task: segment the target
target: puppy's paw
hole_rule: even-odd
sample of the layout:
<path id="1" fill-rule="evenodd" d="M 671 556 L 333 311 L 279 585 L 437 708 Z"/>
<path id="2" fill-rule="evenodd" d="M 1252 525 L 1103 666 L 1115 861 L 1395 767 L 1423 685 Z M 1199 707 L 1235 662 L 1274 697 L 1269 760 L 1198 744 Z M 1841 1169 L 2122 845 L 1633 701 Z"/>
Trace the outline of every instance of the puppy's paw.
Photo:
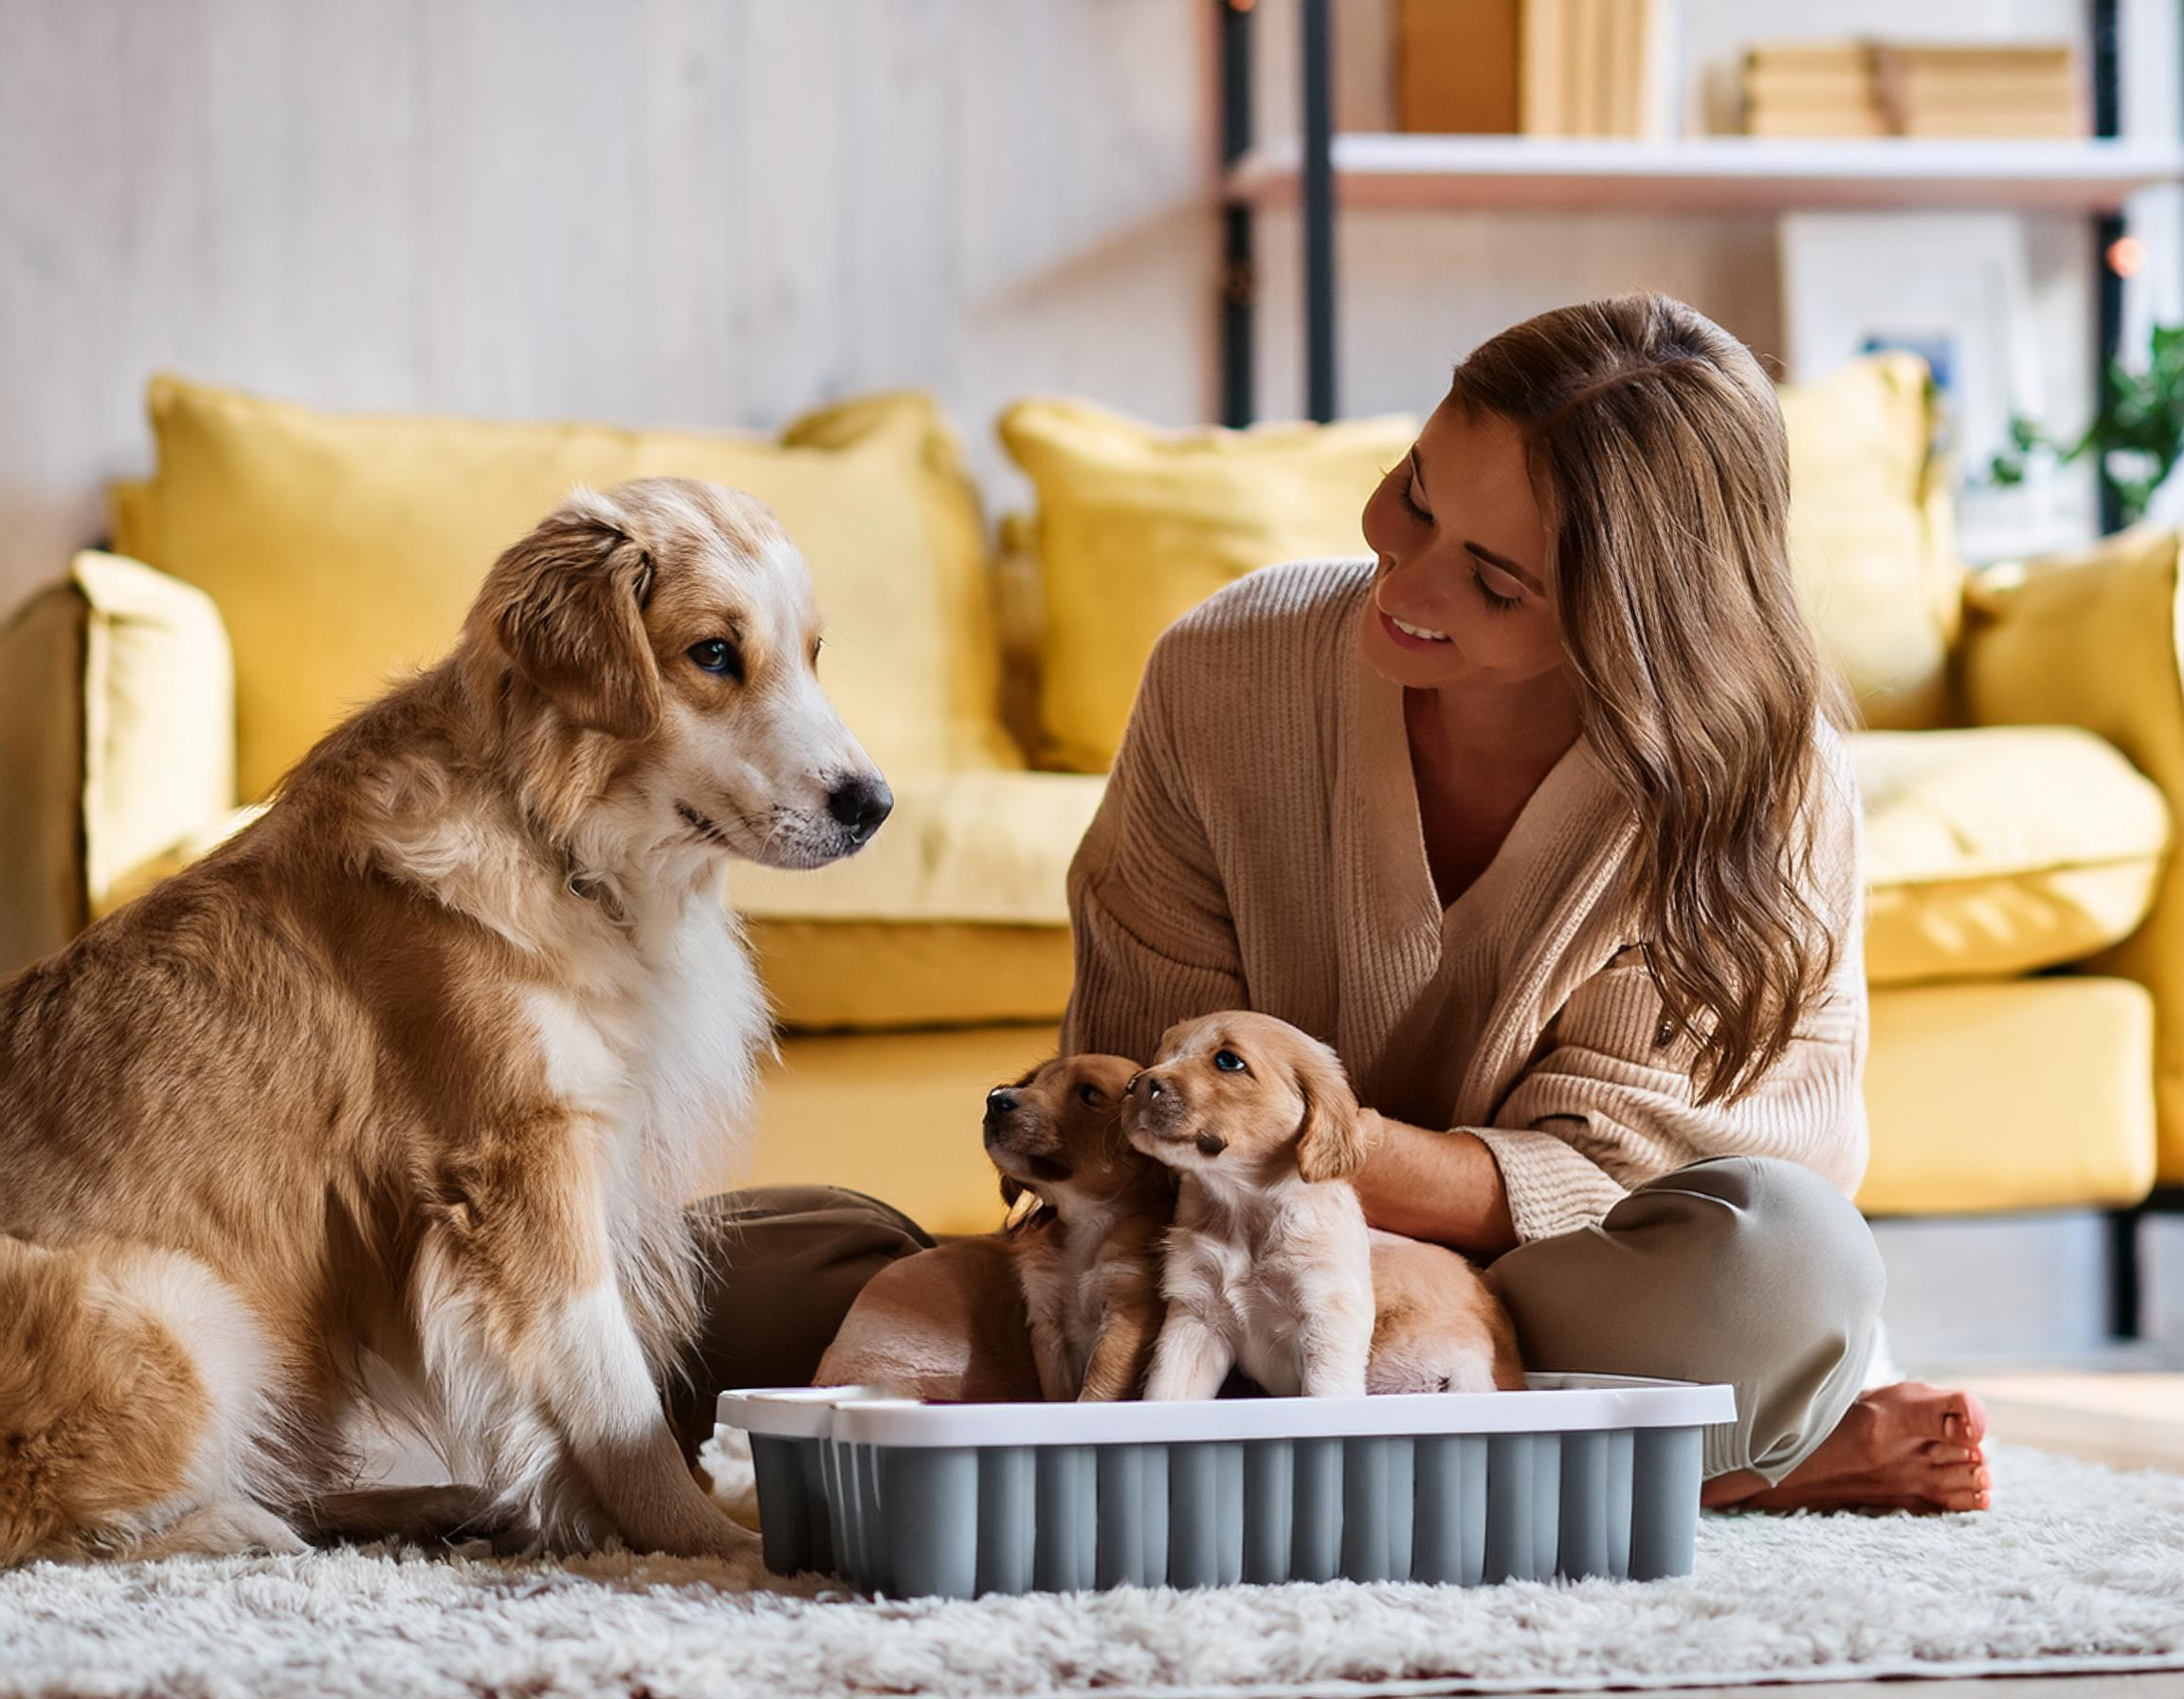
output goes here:
<path id="1" fill-rule="evenodd" d="M 720 1428 L 701 1449 L 695 1472 L 714 1503 L 736 1523 L 755 1532 L 760 1526 L 755 1470 L 749 1434 L 739 1429 Z"/>

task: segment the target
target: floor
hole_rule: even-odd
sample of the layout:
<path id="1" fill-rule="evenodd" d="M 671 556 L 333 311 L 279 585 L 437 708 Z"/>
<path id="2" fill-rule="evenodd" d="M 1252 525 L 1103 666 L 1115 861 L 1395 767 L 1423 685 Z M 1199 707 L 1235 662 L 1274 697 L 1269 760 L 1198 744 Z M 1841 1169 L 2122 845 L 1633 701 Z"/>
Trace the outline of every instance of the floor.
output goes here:
<path id="1" fill-rule="evenodd" d="M 2157 1468 L 2184 1472 L 2184 1372 L 1977 1372 L 1951 1375 L 1937 1368 L 1924 1376 L 1973 1389 L 1986 1404 L 1995 1437 L 2127 1469 Z M 1720 1699 L 2177 1699 L 2184 1691 L 2184 1672 L 2122 1675 L 1999 1677 L 1936 1681 L 1861 1682 L 1803 1687 L 1776 1685 L 1674 1690 Z"/>

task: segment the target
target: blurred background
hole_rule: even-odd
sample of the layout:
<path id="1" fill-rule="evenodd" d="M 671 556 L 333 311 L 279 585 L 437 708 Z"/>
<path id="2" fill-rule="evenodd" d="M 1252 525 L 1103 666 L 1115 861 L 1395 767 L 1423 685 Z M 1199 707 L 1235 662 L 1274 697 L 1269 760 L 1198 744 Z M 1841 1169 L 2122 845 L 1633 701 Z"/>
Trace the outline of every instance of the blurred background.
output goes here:
<path id="1" fill-rule="evenodd" d="M 952 1232 L 985 1228 L 998 1207 L 974 1135 L 976 1094 L 1049 1043 L 1069 972 L 1061 883 L 1153 632 L 1235 573 L 1298 553 L 1358 551 L 1356 507 L 1473 343 L 1542 308 L 1631 287 L 1680 295 L 1749 342 L 1782 384 L 1797 469 L 1796 564 L 1826 644 L 1859 697 L 1874 890 L 1874 1172 L 1861 1199 L 1884 1235 L 1899 1347 L 1920 1362 L 2162 1371 L 2184 1353 L 2184 884 L 2167 850 L 2184 779 L 2175 591 L 2184 384 L 2180 20 L 2175 0 L 0 0 L 0 970 L 32 959 L 234 829 L 310 739 L 392 672 L 443 649 L 485 561 L 574 480 L 687 469 L 766 494 L 804 543 L 843 647 L 828 649 L 860 730 L 887 761 L 904 807 L 869 859 L 791 888 L 736 876 L 786 1024 L 757 1172 L 864 1185 Z"/>

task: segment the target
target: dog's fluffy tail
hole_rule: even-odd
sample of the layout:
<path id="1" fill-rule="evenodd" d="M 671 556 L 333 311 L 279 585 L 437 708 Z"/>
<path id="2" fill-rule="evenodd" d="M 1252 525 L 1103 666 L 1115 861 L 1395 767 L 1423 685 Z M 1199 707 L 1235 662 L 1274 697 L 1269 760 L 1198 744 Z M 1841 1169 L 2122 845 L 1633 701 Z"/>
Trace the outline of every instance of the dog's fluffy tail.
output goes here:
<path id="1" fill-rule="evenodd" d="M 295 1533 L 263 1507 L 264 1468 L 271 1432 L 273 1361 L 264 1332 L 240 1298 L 199 1262 L 173 1253 L 98 1244 L 47 1249 L 0 1234 L 0 1568 L 34 1557 L 297 1547 Z"/>

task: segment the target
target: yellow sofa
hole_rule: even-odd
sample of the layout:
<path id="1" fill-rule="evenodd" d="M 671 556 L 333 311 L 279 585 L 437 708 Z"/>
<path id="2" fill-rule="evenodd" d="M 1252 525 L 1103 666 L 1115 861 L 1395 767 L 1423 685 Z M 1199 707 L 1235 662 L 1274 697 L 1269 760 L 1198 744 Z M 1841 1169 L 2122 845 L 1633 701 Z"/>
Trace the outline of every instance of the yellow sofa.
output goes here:
<path id="1" fill-rule="evenodd" d="M 814 875 L 732 868 L 728 896 L 747 917 L 785 1028 L 761 1106 L 754 1164 L 735 1178 L 834 1180 L 883 1195 L 937 1232 L 982 1231 L 1001 1208 L 974 1130 L 981 1092 L 1048 1049 L 1070 977 L 1063 880 L 1154 632 L 1218 583 L 1272 558 L 1357 550 L 1356 507 L 1413 429 L 1402 418 L 1233 433 L 1162 434 L 1077 401 L 1026 400 L 1003 416 L 1002 438 L 1037 490 L 1037 512 L 1006 523 L 997 558 L 948 429 L 919 396 L 878 396 L 816 412 L 771 440 L 435 419 L 345 418 L 162 377 L 150 387 L 156 471 L 116 491 L 112 552 L 87 552 L 0 625 L 1 971 L 40 955 L 237 827 L 316 735 L 391 673 L 442 649 L 484 566 L 570 485 L 664 471 L 722 479 L 764 495 L 806 549 L 829 629 L 828 685 L 896 785 L 899 812 L 864 856 Z M 1922 373 L 1898 356 L 1782 395 L 1793 455 L 1793 553 L 1817 628 L 1867 727 L 1852 739 L 1867 806 L 1873 1159 L 1860 1201 L 1875 1215 L 2126 1206 L 2184 1177 L 2184 875 L 2166 851 L 2184 786 L 2175 535 L 2130 533 L 2081 557 L 1968 575 L 1953 557 Z"/>

